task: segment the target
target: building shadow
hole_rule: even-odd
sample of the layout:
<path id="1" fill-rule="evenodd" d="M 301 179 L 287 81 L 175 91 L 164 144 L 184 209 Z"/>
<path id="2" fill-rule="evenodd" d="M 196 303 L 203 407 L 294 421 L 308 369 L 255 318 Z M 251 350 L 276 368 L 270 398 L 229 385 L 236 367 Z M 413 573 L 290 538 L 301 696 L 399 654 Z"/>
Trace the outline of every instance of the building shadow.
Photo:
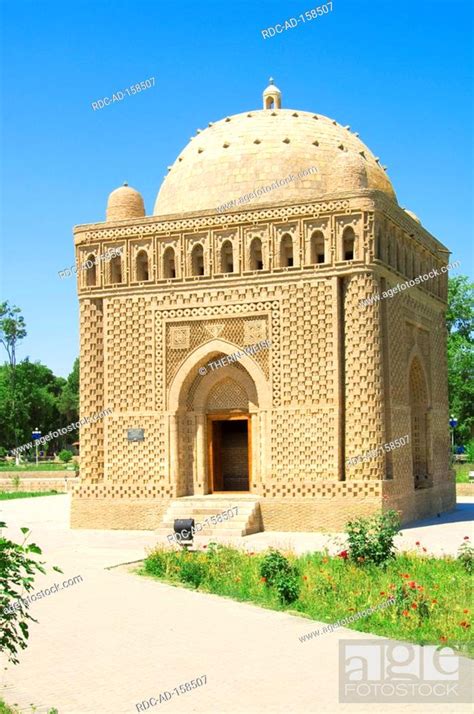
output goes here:
<path id="1" fill-rule="evenodd" d="M 463 522 L 470 522 L 474 521 L 474 502 L 470 503 L 461 503 L 456 504 L 456 509 L 452 511 L 439 514 L 439 516 L 432 516 L 428 518 L 409 522 L 402 527 L 403 531 L 413 528 L 417 528 L 425 526 L 450 523 Z"/>

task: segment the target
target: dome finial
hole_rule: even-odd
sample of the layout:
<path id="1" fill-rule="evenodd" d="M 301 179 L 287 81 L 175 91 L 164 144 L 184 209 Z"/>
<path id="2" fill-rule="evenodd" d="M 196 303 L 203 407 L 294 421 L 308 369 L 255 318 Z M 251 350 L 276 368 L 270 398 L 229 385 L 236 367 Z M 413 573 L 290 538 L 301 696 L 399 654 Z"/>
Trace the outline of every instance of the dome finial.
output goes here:
<path id="1" fill-rule="evenodd" d="M 271 76 L 269 80 L 270 83 L 263 93 L 263 109 L 277 109 L 281 108 L 281 93 L 279 89 L 274 85 L 274 80 Z"/>
<path id="2" fill-rule="evenodd" d="M 269 84 L 272 85 L 274 84 L 274 80 L 273 77 L 270 77 L 269 80 Z"/>

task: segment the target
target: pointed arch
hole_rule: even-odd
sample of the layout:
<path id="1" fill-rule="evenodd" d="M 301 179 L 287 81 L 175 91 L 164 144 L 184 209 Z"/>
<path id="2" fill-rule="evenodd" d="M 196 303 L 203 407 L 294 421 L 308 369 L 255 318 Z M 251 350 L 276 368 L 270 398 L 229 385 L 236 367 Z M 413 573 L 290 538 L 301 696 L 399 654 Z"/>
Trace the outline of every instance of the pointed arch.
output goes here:
<path id="1" fill-rule="evenodd" d="M 226 240 L 222 245 L 220 253 L 220 272 L 224 274 L 234 272 L 233 248 L 232 241 Z"/>
<path id="2" fill-rule="evenodd" d="M 91 287 L 96 286 L 97 282 L 96 262 L 96 258 L 94 254 L 90 254 L 85 262 L 86 270 L 86 286 Z M 93 265 L 89 265 L 90 262 Z"/>
<path id="3" fill-rule="evenodd" d="M 324 234 L 318 230 L 313 232 L 311 236 L 311 264 L 320 264 L 326 262 L 325 247 L 325 243 Z"/>
<path id="4" fill-rule="evenodd" d="M 263 270 L 263 264 L 262 242 L 258 237 L 254 237 L 250 245 L 250 257 L 249 266 L 250 270 Z"/>
<path id="5" fill-rule="evenodd" d="M 418 350 L 414 350 L 409 364 L 408 377 L 408 388 L 411 428 L 411 446 L 414 487 L 419 488 L 429 485 L 430 481 L 431 447 L 429 411 L 430 413 L 430 403 L 426 373 Z"/>
<path id="6" fill-rule="evenodd" d="M 202 245 L 199 243 L 193 247 L 191 255 L 191 274 L 194 276 L 201 276 L 205 274 L 204 257 L 204 250 Z"/>
<path id="7" fill-rule="evenodd" d="M 221 353 L 225 355 L 230 355 L 243 350 L 239 346 L 220 339 L 214 339 L 202 345 L 191 353 L 183 362 L 174 377 L 168 392 L 168 410 L 172 412 L 177 411 L 182 400 L 181 393 L 186 384 L 197 375 L 200 367 L 207 364 L 215 358 L 216 353 Z M 271 390 L 263 372 L 255 360 L 248 355 L 244 355 L 238 362 L 245 369 L 255 386 L 259 408 L 268 409 L 271 405 Z M 213 378 L 217 380 L 221 379 L 224 375 L 221 369 L 213 369 L 206 367 L 206 376 L 202 381 L 210 384 Z"/>
<path id="8" fill-rule="evenodd" d="M 293 240 L 290 234 L 287 233 L 282 236 L 280 243 L 280 267 L 291 267 L 294 265 L 293 244 Z"/>
<path id="9" fill-rule="evenodd" d="M 355 259 L 356 255 L 355 250 L 355 235 L 354 231 L 352 227 L 349 226 L 344 229 L 343 236 L 343 253 L 342 260 L 351 260 Z"/>
<path id="10" fill-rule="evenodd" d="M 163 257 L 162 261 L 163 265 L 163 277 L 166 279 L 172 279 L 176 277 L 175 252 L 173 246 L 168 246 L 163 253 Z"/>
<path id="11" fill-rule="evenodd" d="M 146 250 L 142 249 L 138 251 L 135 261 L 136 280 L 140 282 L 149 280 L 149 269 L 148 254 Z"/>
<path id="12" fill-rule="evenodd" d="M 121 256 L 114 256 L 110 262 L 110 282 L 113 284 L 117 284 L 122 283 L 122 260 Z"/>

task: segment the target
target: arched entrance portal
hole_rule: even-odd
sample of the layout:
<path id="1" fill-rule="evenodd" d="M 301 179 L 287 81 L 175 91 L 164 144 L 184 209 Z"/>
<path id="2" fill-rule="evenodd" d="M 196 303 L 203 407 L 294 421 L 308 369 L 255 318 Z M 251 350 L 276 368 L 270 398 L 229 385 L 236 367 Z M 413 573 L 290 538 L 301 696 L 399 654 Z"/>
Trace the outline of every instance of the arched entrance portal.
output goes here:
<path id="1" fill-rule="evenodd" d="M 430 442 L 429 401 L 425 376 L 419 358 L 415 357 L 412 361 L 409 374 L 409 391 L 411 426 L 411 446 L 414 484 L 415 488 L 422 488 L 430 485 L 430 457 L 431 453 Z"/>
<path id="2" fill-rule="evenodd" d="M 256 361 L 247 355 L 236 362 L 225 360 L 222 364 L 218 362 L 223 356 L 238 352 L 239 348 L 224 341 L 214 340 L 189 356 L 181 366 L 174 378 L 169 392 L 170 448 L 169 478 L 176 496 L 199 495 L 215 493 L 258 493 L 268 461 L 267 449 L 268 413 L 270 402 L 270 390 L 264 375 Z"/>

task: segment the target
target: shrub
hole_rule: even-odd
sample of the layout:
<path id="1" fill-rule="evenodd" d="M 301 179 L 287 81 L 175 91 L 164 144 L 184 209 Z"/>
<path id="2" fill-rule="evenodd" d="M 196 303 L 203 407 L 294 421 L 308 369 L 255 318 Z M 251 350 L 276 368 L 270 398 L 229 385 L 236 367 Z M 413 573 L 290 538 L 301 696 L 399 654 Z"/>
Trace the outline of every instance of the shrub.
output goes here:
<path id="1" fill-rule="evenodd" d="M 474 439 L 471 439 L 466 445 L 466 451 L 467 459 L 469 463 L 474 463 Z"/>
<path id="2" fill-rule="evenodd" d="M 19 474 L 15 474 L 11 479 L 13 487 L 18 490 L 20 485 L 21 481 Z"/>
<path id="3" fill-rule="evenodd" d="M 268 587 L 275 587 L 282 604 L 289 604 L 298 599 L 300 591 L 300 587 L 297 570 L 290 563 L 287 558 L 278 551 L 272 549 L 265 555 L 260 564 L 260 574 Z"/>
<path id="4" fill-rule="evenodd" d="M 167 559 L 165 555 L 165 551 L 156 550 L 145 559 L 144 566 L 145 572 L 151 575 L 162 576 L 166 573 L 166 565 Z"/>
<path id="5" fill-rule="evenodd" d="M 468 536 L 466 536 L 464 541 L 461 545 L 458 550 L 457 558 L 461 563 L 469 574 L 472 574 L 474 571 L 474 549 L 471 544 Z"/>
<path id="6" fill-rule="evenodd" d="M 267 585 L 273 585 L 278 577 L 285 574 L 289 574 L 291 571 L 291 566 L 287 558 L 278 551 L 271 549 L 263 558 L 260 564 L 260 574 L 266 581 Z"/>
<path id="7" fill-rule="evenodd" d="M 300 592 L 300 584 L 296 570 L 292 568 L 290 573 L 280 573 L 275 580 L 275 588 L 277 591 L 282 604 L 290 604 L 294 602 L 298 599 Z"/>
<path id="8" fill-rule="evenodd" d="M 6 456 L 8 455 L 8 451 L 3 447 L 0 446 L 0 458 L 1 460 L 5 460 Z"/>
<path id="9" fill-rule="evenodd" d="M 192 585 L 196 588 L 198 588 L 205 576 L 205 568 L 198 558 L 194 556 L 194 554 L 183 553 L 181 558 L 179 576 L 181 581 Z"/>
<path id="10" fill-rule="evenodd" d="M 393 542 L 395 536 L 400 529 L 400 520 L 397 512 L 391 510 L 375 516 L 349 521 L 346 526 L 349 546 L 349 552 L 351 560 L 359 564 L 370 563 L 377 565 L 383 565 L 393 558 L 395 549 Z"/>
<path id="11" fill-rule="evenodd" d="M 29 602 L 20 599 L 23 591 L 27 592 L 33 589 L 34 576 L 39 572 L 45 573 L 44 564 L 29 556 L 33 554 L 41 554 L 41 549 L 34 543 L 25 545 L 29 532 L 29 528 L 20 528 L 25 537 L 22 544 L 18 544 L 4 537 L 0 537 L 0 651 L 7 651 L 9 660 L 16 665 L 19 661 L 17 656 L 18 648 L 25 649 L 29 635 L 28 621 L 38 622 L 28 613 Z M 6 528 L 6 523 L 0 522 L 0 528 Z M 55 567 L 53 569 L 60 572 L 59 568 Z"/>
<path id="12" fill-rule="evenodd" d="M 68 463 L 72 458 L 73 456 L 73 452 L 69 450 L 65 449 L 63 449 L 58 455 L 60 460 L 64 463 Z"/>

